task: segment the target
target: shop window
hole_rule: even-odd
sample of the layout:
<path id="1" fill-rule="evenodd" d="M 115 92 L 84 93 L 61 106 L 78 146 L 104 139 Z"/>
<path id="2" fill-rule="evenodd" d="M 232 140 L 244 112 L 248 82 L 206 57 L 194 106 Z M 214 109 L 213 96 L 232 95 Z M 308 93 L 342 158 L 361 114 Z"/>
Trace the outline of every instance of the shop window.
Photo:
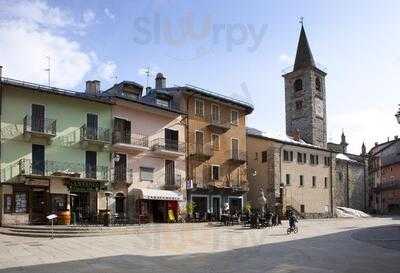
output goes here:
<path id="1" fill-rule="evenodd" d="M 7 194 L 5 195 L 4 196 L 4 213 L 12 213 L 13 211 L 13 196 L 8 194 Z"/>
<path id="2" fill-rule="evenodd" d="M 154 168 L 142 167 L 140 167 L 140 177 L 141 181 L 148 181 L 153 182 L 154 170 Z"/>
<path id="3" fill-rule="evenodd" d="M 27 194 L 24 192 L 16 192 L 15 195 L 15 212 L 18 213 L 26 213 L 27 211 Z"/>

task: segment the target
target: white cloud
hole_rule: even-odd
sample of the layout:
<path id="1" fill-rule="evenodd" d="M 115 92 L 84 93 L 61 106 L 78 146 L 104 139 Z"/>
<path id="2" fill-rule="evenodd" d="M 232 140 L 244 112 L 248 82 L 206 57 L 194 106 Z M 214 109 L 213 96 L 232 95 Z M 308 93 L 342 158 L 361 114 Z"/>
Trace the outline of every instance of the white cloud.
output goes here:
<path id="1" fill-rule="evenodd" d="M 101 63 L 98 68 L 97 71 L 98 76 L 101 80 L 110 81 L 111 81 L 117 77 L 116 70 L 117 70 L 117 66 L 114 62 L 110 61 L 106 61 L 108 62 Z"/>
<path id="2" fill-rule="evenodd" d="M 83 22 L 85 26 L 91 23 L 95 20 L 95 16 L 96 16 L 94 12 L 92 10 L 88 9 L 89 10 L 85 10 L 82 16 L 83 20 Z"/>
<path id="3" fill-rule="evenodd" d="M 107 61 L 103 63 L 94 52 L 88 52 L 84 50 L 78 41 L 73 39 L 69 33 L 86 30 L 84 25 L 94 20 L 95 15 L 89 12 L 84 16 L 83 23 L 76 23 L 69 11 L 55 7 L 50 7 L 46 1 L 36 1 L 26 2 L 16 1 L 5 4 L 0 0 L 0 6 L 5 7 L 0 12 L 0 63 L 4 68 L 4 76 L 39 83 L 47 83 L 47 62 L 46 55 L 51 57 L 51 84 L 58 87 L 73 88 L 82 83 L 83 79 L 96 67 L 102 70 L 91 72 L 98 75 L 105 79 L 116 70 L 116 66 L 113 62 Z"/>
<path id="4" fill-rule="evenodd" d="M 115 15 L 107 8 L 106 9 L 105 7 L 104 12 L 108 18 L 111 18 L 109 19 L 113 20 L 115 19 Z"/>
<path id="5" fill-rule="evenodd" d="M 333 114 L 329 117 L 328 123 L 330 140 L 332 140 L 332 136 L 334 136 L 333 140 L 339 142 L 340 135 L 343 129 L 345 133 L 347 142 L 350 143 L 349 148 L 350 152 L 358 154 L 361 152 L 361 146 L 364 141 L 368 149 L 372 147 L 375 142 L 382 142 L 387 141 L 387 137 L 393 139 L 395 134 L 398 132 L 399 126 L 396 121 L 394 115 L 396 111 L 395 107 L 391 108 L 383 105 L 377 105 L 373 107 L 360 110 L 350 110 L 345 113 Z"/>
<path id="6" fill-rule="evenodd" d="M 279 57 L 279 61 L 287 65 L 292 65 L 294 62 L 293 58 L 292 58 L 288 55 L 284 53 L 285 54 L 281 54 Z"/>

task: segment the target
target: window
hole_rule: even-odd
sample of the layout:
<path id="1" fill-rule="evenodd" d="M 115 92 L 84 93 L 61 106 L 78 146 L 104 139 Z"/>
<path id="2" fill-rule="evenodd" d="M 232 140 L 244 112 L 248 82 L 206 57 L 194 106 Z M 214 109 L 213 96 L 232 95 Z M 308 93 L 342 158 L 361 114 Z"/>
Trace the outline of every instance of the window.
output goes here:
<path id="1" fill-rule="evenodd" d="M 303 153 L 303 163 L 307 163 L 307 154 L 305 153 Z"/>
<path id="2" fill-rule="evenodd" d="M 321 88 L 321 81 L 319 77 L 318 76 L 315 80 L 315 84 L 317 92 L 318 91 L 322 91 Z"/>
<path id="3" fill-rule="evenodd" d="M 286 174 L 286 185 L 290 185 L 290 174 Z"/>
<path id="4" fill-rule="evenodd" d="M 299 91 L 303 90 L 303 86 L 302 81 L 301 79 L 297 79 L 294 83 L 294 89 L 295 91 Z"/>
<path id="5" fill-rule="evenodd" d="M 317 155 L 315 156 L 316 160 L 316 163 L 314 164 L 318 165 L 319 163 L 319 156 Z"/>
<path id="6" fill-rule="evenodd" d="M 214 151 L 218 151 L 220 147 L 220 139 L 219 135 L 215 134 L 212 134 L 212 146 Z"/>
<path id="7" fill-rule="evenodd" d="M 154 168 L 144 167 L 140 167 L 140 180 L 143 181 L 148 181 L 153 182 L 154 170 Z"/>
<path id="8" fill-rule="evenodd" d="M 24 192 L 16 192 L 15 195 L 15 213 L 26 213 L 27 211 L 27 194 Z"/>
<path id="9" fill-rule="evenodd" d="M 319 161 L 319 157 L 318 155 L 314 155 L 310 154 L 310 164 L 313 165 L 318 165 Z"/>
<path id="10" fill-rule="evenodd" d="M 96 178 L 97 172 L 97 152 L 91 151 L 86 151 L 86 156 L 85 160 L 86 160 L 85 164 L 86 174 L 86 178 Z"/>
<path id="11" fill-rule="evenodd" d="M 219 175 L 220 167 L 216 165 L 213 165 L 211 169 L 211 179 L 214 181 L 218 181 L 219 179 Z"/>
<path id="12" fill-rule="evenodd" d="M 156 100 L 156 104 L 160 106 L 168 108 L 169 106 L 169 100 L 157 98 Z"/>
<path id="13" fill-rule="evenodd" d="M 324 157 L 324 165 L 326 166 L 330 166 L 330 157 Z"/>
<path id="14" fill-rule="evenodd" d="M 204 101 L 196 99 L 195 102 L 195 115 L 201 117 L 205 116 L 204 115 Z"/>
<path id="15" fill-rule="evenodd" d="M 236 125 L 238 125 L 239 119 L 239 112 L 235 110 L 232 110 L 231 113 L 231 124 Z"/>
<path id="16" fill-rule="evenodd" d="M 295 102 L 295 108 L 298 112 L 299 111 L 303 109 L 303 101 L 301 100 L 299 100 Z"/>
<path id="17" fill-rule="evenodd" d="M 300 186 L 304 186 L 304 176 L 302 175 L 300 175 Z"/>
<path id="18" fill-rule="evenodd" d="M 306 205 L 302 204 L 300 206 L 300 211 L 301 213 L 305 213 L 305 206 Z"/>
<path id="19" fill-rule="evenodd" d="M 313 176 L 312 179 L 312 187 L 316 187 L 316 176 Z"/>
<path id="20" fill-rule="evenodd" d="M 324 179 L 324 187 L 327 188 L 328 188 L 328 179 L 326 176 Z"/>
<path id="21" fill-rule="evenodd" d="M 220 115 L 219 106 L 214 104 L 211 106 L 211 110 L 212 120 L 214 122 L 219 122 L 220 120 Z"/>
<path id="22" fill-rule="evenodd" d="M 268 157 L 267 151 L 262 151 L 262 163 L 268 162 L 267 161 L 267 155 Z"/>
<path id="23" fill-rule="evenodd" d="M 12 213 L 13 211 L 13 196 L 8 194 L 5 194 L 4 197 L 4 213 Z"/>
<path id="24" fill-rule="evenodd" d="M 135 93 L 127 91 L 122 91 L 121 94 L 122 96 L 132 99 L 136 100 L 139 99 L 139 94 L 137 93 Z"/>
<path id="25" fill-rule="evenodd" d="M 303 154 L 299 152 L 297 154 L 297 162 L 299 163 L 303 163 Z"/>
<path id="26" fill-rule="evenodd" d="M 291 152 L 284 150 L 284 161 L 293 161 L 293 151 L 289 151 Z"/>
<path id="27" fill-rule="evenodd" d="M 38 175 L 44 175 L 45 173 L 45 149 L 44 145 L 32 144 L 32 173 Z"/>

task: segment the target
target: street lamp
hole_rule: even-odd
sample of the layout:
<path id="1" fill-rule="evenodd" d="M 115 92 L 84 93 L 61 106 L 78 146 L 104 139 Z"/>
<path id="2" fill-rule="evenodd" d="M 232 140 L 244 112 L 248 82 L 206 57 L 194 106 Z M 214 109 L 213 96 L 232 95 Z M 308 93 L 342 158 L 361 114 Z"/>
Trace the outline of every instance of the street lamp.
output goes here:
<path id="1" fill-rule="evenodd" d="M 109 226 L 110 224 L 110 218 L 111 214 L 109 210 L 109 199 L 113 194 L 112 192 L 108 191 L 107 191 L 103 194 L 105 194 L 106 200 L 106 210 L 104 222 L 104 226 Z"/>
<path id="2" fill-rule="evenodd" d="M 399 109 L 395 115 L 396 118 L 398 123 L 400 124 L 400 107 Z"/>

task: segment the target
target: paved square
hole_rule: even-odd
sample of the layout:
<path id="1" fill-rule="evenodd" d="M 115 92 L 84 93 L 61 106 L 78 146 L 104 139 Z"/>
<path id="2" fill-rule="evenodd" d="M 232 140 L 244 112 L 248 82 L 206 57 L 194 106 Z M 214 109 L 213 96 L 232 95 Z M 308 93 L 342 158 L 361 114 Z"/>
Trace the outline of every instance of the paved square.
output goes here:
<path id="1" fill-rule="evenodd" d="M 283 226 L 259 230 L 252 230 L 238 226 L 232 227 L 209 227 L 202 230 L 187 230 L 176 232 L 163 232 L 97 237 L 46 239 L 6 236 L 0 235 L 0 273 L 23 272 L 53 273 L 57 272 L 153 272 L 270 272 L 386 272 L 398 273 L 400 266 L 400 218 L 372 218 L 368 219 L 345 219 L 307 220 L 301 221 L 298 235 L 285 235 L 287 223 Z"/>

